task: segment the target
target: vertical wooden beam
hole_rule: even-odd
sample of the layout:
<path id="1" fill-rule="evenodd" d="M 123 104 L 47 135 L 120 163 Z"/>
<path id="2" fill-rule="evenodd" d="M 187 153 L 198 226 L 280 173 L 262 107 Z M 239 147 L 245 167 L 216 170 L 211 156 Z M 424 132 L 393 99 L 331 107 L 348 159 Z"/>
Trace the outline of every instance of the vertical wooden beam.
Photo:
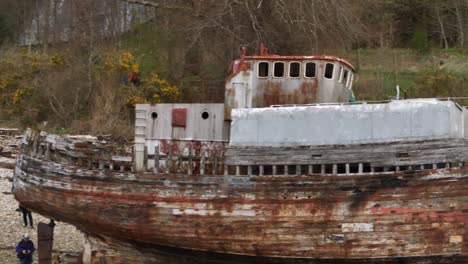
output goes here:
<path id="1" fill-rule="evenodd" d="M 177 170 L 177 174 L 178 172 L 179 174 L 183 171 L 181 169 L 183 164 L 182 163 L 182 153 L 183 155 L 182 151 L 184 150 L 179 150 L 176 163 Z"/>
<path id="2" fill-rule="evenodd" d="M 321 165 L 321 174 L 325 174 L 326 172 L 326 168 L 325 164 L 321 164 L 320 167 Z"/>
<path id="3" fill-rule="evenodd" d="M 172 152 L 170 147 L 167 152 L 166 161 L 166 173 L 171 173 L 172 169 Z"/>
<path id="4" fill-rule="evenodd" d="M 213 161 L 213 173 L 211 174 L 216 175 L 217 175 L 218 159 L 217 153 L 213 151 L 212 153 L 214 154 L 212 155 Z"/>
<path id="5" fill-rule="evenodd" d="M 160 160 L 159 151 L 159 145 L 156 145 L 154 149 L 154 165 L 153 172 L 157 174 L 158 172 L 159 174 L 159 158 Z"/>
<path id="6" fill-rule="evenodd" d="M 145 170 L 146 172 L 149 168 L 148 167 L 148 146 L 145 145 L 144 147 L 143 158 L 143 162 Z"/>
<path id="7" fill-rule="evenodd" d="M 277 175 L 277 165 L 273 165 L 272 168 L 272 175 Z"/>
<path id="8" fill-rule="evenodd" d="M 358 166 L 358 173 L 361 174 L 363 173 L 363 163 L 359 163 Z"/>
<path id="9" fill-rule="evenodd" d="M 52 143 L 48 142 L 46 142 L 46 147 L 45 158 L 48 160 L 50 160 L 51 156 L 51 147 Z"/>
<path id="10" fill-rule="evenodd" d="M 313 174 L 313 165 L 308 165 L 308 174 L 311 175 Z"/>
<path id="11" fill-rule="evenodd" d="M 188 175 L 192 175 L 193 173 L 193 158 L 192 147 L 189 147 L 188 160 Z"/>
<path id="12" fill-rule="evenodd" d="M 301 170 L 301 165 L 296 165 L 296 175 L 300 175 L 302 173 Z"/>
<path id="13" fill-rule="evenodd" d="M 264 167 L 265 166 L 261 165 L 259 167 L 259 175 L 262 176 L 264 175 Z"/>
<path id="14" fill-rule="evenodd" d="M 250 165 L 247 166 L 248 174 L 247 172 L 248 176 L 252 176 L 252 166 Z"/>
<path id="15" fill-rule="evenodd" d="M 337 170 L 337 164 L 333 164 L 332 167 L 332 174 L 335 175 L 338 173 Z"/>
<path id="16" fill-rule="evenodd" d="M 36 133 L 34 133 L 33 140 L 31 155 L 31 156 L 36 157 L 38 145 L 39 135 Z"/>
<path id="17" fill-rule="evenodd" d="M 235 168 L 236 171 L 235 172 L 236 176 L 239 176 L 240 174 L 240 166 L 238 165 L 236 165 Z"/>
<path id="18" fill-rule="evenodd" d="M 345 165 L 345 172 L 347 175 L 350 174 L 350 165 L 351 164 L 347 163 Z"/>
<path id="19" fill-rule="evenodd" d="M 201 149 L 200 154 L 201 152 L 200 164 L 201 162 L 200 167 L 200 174 L 203 175 L 205 174 L 205 167 L 206 163 L 205 156 L 205 149 Z"/>

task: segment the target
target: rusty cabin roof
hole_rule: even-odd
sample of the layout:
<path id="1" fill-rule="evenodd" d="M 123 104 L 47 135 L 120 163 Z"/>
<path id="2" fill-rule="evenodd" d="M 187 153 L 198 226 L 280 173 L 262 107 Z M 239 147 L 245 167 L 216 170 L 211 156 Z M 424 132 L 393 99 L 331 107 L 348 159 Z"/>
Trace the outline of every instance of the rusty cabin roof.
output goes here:
<path id="1" fill-rule="evenodd" d="M 247 60 L 266 60 L 291 61 L 312 60 L 338 61 L 346 65 L 352 69 L 354 71 L 356 71 L 355 67 L 347 60 L 339 57 L 333 56 L 322 55 L 300 56 L 295 55 L 291 56 L 287 56 L 277 55 L 265 54 L 267 55 L 255 55 L 245 56 L 244 59 Z"/>

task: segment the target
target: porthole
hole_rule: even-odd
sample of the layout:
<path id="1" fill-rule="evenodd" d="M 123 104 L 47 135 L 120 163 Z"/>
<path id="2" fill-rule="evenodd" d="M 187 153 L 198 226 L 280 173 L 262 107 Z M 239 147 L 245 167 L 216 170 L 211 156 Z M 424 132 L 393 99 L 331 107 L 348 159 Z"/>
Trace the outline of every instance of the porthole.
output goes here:
<path id="1" fill-rule="evenodd" d="M 208 111 L 204 110 L 206 111 L 203 111 L 201 115 L 202 119 L 206 120 L 207 119 L 209 118 L 209 114 Z"/>
<path id="2" fill-rule="evenodd" d="M 157 119 L 158 115 L 157 112 L 152 112 L 151 115 L 152 119 Z"/>

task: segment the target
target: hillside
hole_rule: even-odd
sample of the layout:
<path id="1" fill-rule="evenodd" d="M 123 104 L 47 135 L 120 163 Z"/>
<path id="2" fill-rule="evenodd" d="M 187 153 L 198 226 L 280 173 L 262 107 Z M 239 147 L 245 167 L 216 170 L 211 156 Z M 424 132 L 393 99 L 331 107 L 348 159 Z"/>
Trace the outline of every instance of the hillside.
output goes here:
<path id="1" fill-rule="evenodd" d="M 249 54 L 257 53 L 259 43 L 265 43 L 272 53 L 288 55 L 295 54 L 303 55 L 324 54 L 341 56 L 349 59 L 358 69 L 358 77 L 354 85 L 354 92 L 359 100 L 387 100 L 395 96 L 395 85 L 400 85 L 403 97 L 458 97 L 468 95 L 466 81 L 468 74 L 467 62 L 468 40 L 464 34 L 468 26 L 468 1 L 414 1 L 398 0 L 356 1 L 294 0 L 285 5 L 284 1 L 243 0 L 239 1 L 133 1 L 97 1 L 86 0 L 75 2 L 68 0 L 39 1 L 25 0 L 15 1 L 7 0 L 0 3 L 0 120 L 7 125 L 33 126 L 59 133 L 71 131 L 132 137 L 133 104 L 145 102 L 223 102 L 223 81 L 232 60 L 240 56 L 240 47 L 247 46 Z"/>

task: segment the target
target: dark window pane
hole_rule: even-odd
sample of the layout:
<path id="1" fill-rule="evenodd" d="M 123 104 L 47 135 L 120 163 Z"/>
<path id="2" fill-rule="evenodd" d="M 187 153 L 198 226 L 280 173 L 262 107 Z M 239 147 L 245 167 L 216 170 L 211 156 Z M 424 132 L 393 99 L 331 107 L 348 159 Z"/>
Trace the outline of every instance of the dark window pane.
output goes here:
<path id="1" fill-rule="evenodd" d="M 258 68 L 258 76 L 261 77 L 268 77 L 269 69 L 269 63 L 267 62 L 260 62 Z"/>
<path id="2" fill-rule="evenodd" d="M 300 66 L 301 64 L 297 62 L 292 62 L 291 64 L 290 62 L 289 77 L 300 77 Z"/>
<path id="3" fill-rule="evenodd" d="M 316 63 L 310 62 L 308 63 L 306 63 L 305 72 L 305 77 L 310 78 L 311 78 L 316 76 Z"/>
<path id="4" fill-rule="evenodd" d="M 280 62 L 278 62 L 274 64 L 274 77 L 284 77 L 284 67 L 285 69 L 284 63 Z"/>
<path id="5" fill-rule="evenodd" d="M 325 73 L 325 78 L 332 79 L 333 77 L 334 68 L 334 64 L 328 63 L 326 64 Z"/>
<path id="6" fill-rule="evenodd" d="M 344 82 L 346 86 L 347 85 L 348 77 L 349 73 L 347 69 L 346 71 L 345 69 L 343 79 L 343 84 Z"/>

